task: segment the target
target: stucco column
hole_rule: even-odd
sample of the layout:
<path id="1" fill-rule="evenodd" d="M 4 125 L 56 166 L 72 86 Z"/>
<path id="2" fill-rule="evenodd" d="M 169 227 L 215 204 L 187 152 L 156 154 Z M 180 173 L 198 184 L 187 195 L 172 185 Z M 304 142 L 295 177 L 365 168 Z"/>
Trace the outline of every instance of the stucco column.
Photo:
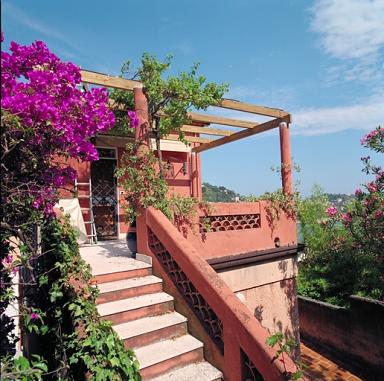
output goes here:
<path id="1" fill-rule="evenodd" d="M 280 140 L 281 162 L 282 187 L 285 194 L 292 194 L 292 172 L 291 153 L 289 127 L 287 123 L 284 122 L 279 125 Z"/>
<path id="2" fill-rule="evenodd" d="M 200 154 L 198 153 L 196 153 L 196 174 L 197 198 L 201 201 L 203 196 L 202 193 L 202 178 L 201 165 L 201 161 Z"/>
<path id="3" fill-rule="evenodd" d="M 148 102 L 141 86 L 134 88 L 134 103 L 135 111 L 139 120 L 139 124 L 135 130 L 135 139 L 139 144 L 137 151 L 138 156 L 144 155 L 149 149 L 149 125 Z M 136 219 L 137 248 L 137 252 L 141 254 L 149 254 L 148 241 L 148 235 L 145 216 L 146 211 L 142 209 L 139 216 Z"/>
<path id="4" fill-rule="evenodd" d="M 135 111 L 139 120 L 139 124 L 135 131 L 135 138 L 138 143 L 139 141 L 138 155 L 142 152 L 146 152 L 149 148 L 149 123 L 148 106 L 148 102 L 146 96 L 143 91 L 143 86 L 139 86 L 134 88 L 134 103 Z"/>
<path id="5" fill-rule="evenodd" d="M 197 196 L 197 187 L 196 174 L 197 170 L 196 165 L 196 155 L 195 153 L 191 153 L 190 155 L 191 169 L 191 196 L 194 198 L 198 197 Z"/>
<path id="6" fill-rule="evenodd" d="M 191 168 L 191 196 L 196 199 L 200 200 L 202 199 L 202 195 L 201 174 L 201 166 L 199 154 L 192 152 L 190 156 Z"/>

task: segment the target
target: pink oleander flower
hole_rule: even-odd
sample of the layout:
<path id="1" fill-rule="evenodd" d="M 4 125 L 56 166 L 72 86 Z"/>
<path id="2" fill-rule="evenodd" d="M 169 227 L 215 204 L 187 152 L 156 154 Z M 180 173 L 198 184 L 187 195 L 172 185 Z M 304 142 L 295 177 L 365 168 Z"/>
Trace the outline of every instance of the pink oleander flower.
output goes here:
<path id="1" fill-rule="evenodd" d="M 40 316 L 38 316 L 40 315 L 34 312 L 33 311 L 30 315 L 30 319 L 32 320 L 36 320 L 39 319 Z"/>
<path id="2" fill-rule="evenodd" d="M 133 129 L 134 128 L 138 127 L 139 123 L 139 120 L 135 111 L 129 110 L 127 114 L 128 114 L 128 118 L 130 121 L 130 125 Z"/>
<path id="3" fill-rule="evenodd" d="M 336 207 L 335 206 L 331 206 L 327 208 L 326 212 L 329 217 L 335 217 L 333 216 L 337 215 L 338 211 Z"/>
<path id="4" fill-rule="evenodd" d="M 375 192 L 377 191 L 377 187 L 376 184 L 375 184 L 372 182 L 368 184 L 367 187 L 370 192 Z"/>
<path id="5" fill-rule="evenodd" d="M 359 188 L 358 187 L 355 191 L 355 196 L 357 197 L 361 195 L 362 194 L 362 190 Z"/>
<path id="6" fill-rule="evenodd" d="M 360 141 L 361 144 L 364 145 L 368 143 L 375 137 L 379 134 L 379 131 L 377 130 L 373 130 L 363 137 Z"/>
<path id="7" fill-rule="evenodd" d="M 378 219 L 382 218 L 384 214 L 383 211 L 379 210 L 375 212 L 375 218 Z"/>
<path id="8" fill-rule="evenodd" d="M 342 221 L 345 223 L 350 223 L 352 221 L 352 217 L 350 213 L 348 211 L 347 213 L 343 213 L 341 217 Z"/>

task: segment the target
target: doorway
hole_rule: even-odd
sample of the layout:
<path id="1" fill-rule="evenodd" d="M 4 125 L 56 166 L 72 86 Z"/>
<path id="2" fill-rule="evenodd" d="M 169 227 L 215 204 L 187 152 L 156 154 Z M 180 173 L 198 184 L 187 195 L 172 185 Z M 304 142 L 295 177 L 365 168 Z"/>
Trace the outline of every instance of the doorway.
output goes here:
<path id="1" fill-rule="evenodd" d="M 97 147 L 99 155 L 99 160 L 92 162 L 91 167 L 92 197 L 92 206 L 97 236 L 99 240 L 118 239 L 118 207 L 117 184 L 117 180 L 114 174 L 117 166 L 117 156 L 116 149 L 112 148 L 105 148 Z"/>

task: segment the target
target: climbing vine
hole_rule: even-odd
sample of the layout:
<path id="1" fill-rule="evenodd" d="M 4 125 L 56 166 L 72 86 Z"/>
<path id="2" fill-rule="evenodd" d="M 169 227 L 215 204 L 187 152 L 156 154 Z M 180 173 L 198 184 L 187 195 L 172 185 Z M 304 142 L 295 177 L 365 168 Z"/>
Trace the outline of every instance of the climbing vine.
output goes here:
<path id="1" fill-rule="evenodd" d="M 152 151 L 148 151 L 137 156 L 137 151 L 138 143 L 128 143 L 121 159 L 121 165 L 116 171 L 116 175 L 124 189 L 126 204 L 124 204 L 124 208 L 126 220 L 131 223 L 139 216 L 142 210 L 151 206 L 160 210 L 181 230 L 185 233 L 187 228 L 193 228 L 195 224 L 195 218 L 197 215 L 197 209 L 201 208 L 208 213 L 212 210 L 208 203 L 202 202 L 194 198 L 178 195 L 170 195 L 166 181 L 159 176 L 157 168 L 157 159 Z"/>
<path id="2" fill-rule="evenodd" d="M 293 354 L 295 349 L 300 345 L 292 338 L 287 338 L 282 332 L 277 332 L 269 336 L 266 341 L 267 345 L 277 348 L 275 355 L 274 360 L 278 360 L 282 362 L 284 369 L 284 374 L 287 380 L 299 380 L 303 378 L 303 367 L 300 361 L 294 361 L 296 368 L 295 372 L 289 372 L 286 367 L 286 356 L 294 358 Z"/>
<path id="3" fill-rule="evenodd" d="M 266 201 L 267 203 L 265 210 L 266 210 L 266 217 L 269 225 L 272 229 L 276 228 L 277 223 L 281 217 L 282 213 L 288 218 L 293 219 L 297 219 L 297 206 L 300 199 L 300 195 L 299 192 L 294 192 L 290 194 L 285 193 L 282 188 L 272 192 L 267 192 L 259 196 L 246 196 L 241 198 L 241 201 L 253 202 L 260 201 Z"/>
<path id="4" fill-rule="evenodd" d="M 1 167 L 2 171 L 1 188 L 1 274 L 0 301 L 1 333 L 1 380 L 38 380 L 45 378 L 56 380 L 80 380 L 87 372 L 94 380 L 139 380 L 138 364 L 132 352 L 126 350 L 112 329 L 110 323 L 101 321 L 95 306 L 97 289 L 91 286 L 89 268 L 80 257 L 75 234 L 66 222 L 57 220 L 53 208 L 58 199 L 58 189 L 74 180 L 76 173 L 68 164 L 68 158 L 90 161 L 97 159 L 97 151 L 89 139 L 97 133 L 108 129 L 114 124 L 114 116 L 108 107 L 108 93 L 101 89 L 93 89 L 84 92 L 79 88 L 81 77 L 79 68 L 72 64 L 63 62 L 52 53 L 43 42 L 36 42 L 29 46 L 23 46 L 11 41 L 9 52 L 1 52 L 1 107 Z M 6 309 L 11 305 L 19 316 L 25 356 L 15 356 L 15 346 L 19 338 L 14 333 L 14 318 Z M 17 285 L 22 288 L 22 296 L 16 297 L 14 290 Z M 40 244 L 39 231 L 42 239 Z"/>

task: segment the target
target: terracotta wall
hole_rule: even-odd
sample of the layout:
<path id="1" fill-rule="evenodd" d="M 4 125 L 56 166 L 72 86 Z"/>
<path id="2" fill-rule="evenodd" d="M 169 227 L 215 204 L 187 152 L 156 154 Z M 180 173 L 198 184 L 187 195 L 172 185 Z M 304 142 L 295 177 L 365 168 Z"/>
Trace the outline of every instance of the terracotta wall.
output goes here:
<path id="1" fill-rule="evenodd" d="M 190 158 L 190 154 L 186 152 L 176 152 L 165 151 L 163 154 L 163 162 L 171 168 L 165 171 L 165 176 L 167 183 L 169 187 L 169 194 L 172 195 L 176 194 L 184 196 L 191 196 L 191 173 Z"/>
<path id="2" fill-rule="evenodd" d="M 199 176 L 199 171 L 192 174 L 192 165 L 190 152 L 179 152 L 163 151 L 163 160 L 165 163 L 169 162 L 172 170 L 166 172 L 166 179 L 169 186 L 169 194 L 179 194 L 185 196 L 192 196 L 192 176 Z M 118 168 L 121 164 L 121 160 L 126 144 L 133 140 L 128 138 L 101 135 L 96 138 L 95 145 L 100 147 L 113 148 L 117 150 L 117 160 Z M 135 228 L 130 226 L 130 224 L 126 222 L 125 217 L 124 206 L 126 203 L 124 195 L 124 190 L 118 182 L 117 192 L 118 198 L 118 214 L 119 220 L 118 231 L 121 238 L 125 236 L 128 231 L 135 231 Z M 69 159 L 69 164 L 78 172 L 78 182 L 89 182 L 91 170 L 91 164 L 72 159 Z M 74 194 L 67 190 L 63 189 L 60 192 L 60 198 L 72 198 Z M 79 204 L 83 207 L 89 207 L 89 203 L 86 199 L 82 199 Z M 79 187 L 79 195 L 85 195 L 86 187 Z M 67 184 L 66 188 L 73 190 L 75 184 Z M 197 182 L 197 186 L 200 190 L 201 195 L 201 182 L 199 178 Z M 88 214 L 84 211 L 84 219 L 88 221 Z"/>
<path id="3" fill-rule="evenodd" d="M 230 287 L 244 304 L 249 308 L 252 313 L 261 324 L 265 328 L 272 334 L 279 331 L 290 337 L 294 338 L 297 343 L 300 340 L 296 286 L 297 266 L 296 258 L 285 258 L 287 259 L 272 260 L 262 263 L 256 263 L 252 265 L 236 267 L 218 271 L 219 275 Z"/>
<path id="4" fill-rule="evenodd" d="M 352 365 L 353 368 L 366 374 L 366 380 L 384 380 L 384 302 L 375 301 L 370 299 L 354 296 L 350 298 L 351 305 L 349 309 L 335 306 L 299 296 L 300 332 L 303 339 L 309 342 L 314 346 L 320 348 L 324 347 L 336 357 Z"/>
<path id="5" fill-rule="evenodd" d="M 283 213 L 273 227 L 268 221 L 268 207 L 265 201 L 259 202 L 221 203 L 210 203 L 211 210 L 209 215 L 219 216 L 224 218 L 230 216 L 260 214 L 260 227 L 243 230 L 209 231 L 203 234 L 199 233 L 199 227 L 195 224 L 192 229 L 188 229 L 186 234 L 188 237 L 204 258 L 212 258 L 278 247 L 297 245 L 296 226 L 296 221 Z M 203 211 L 200 211 L 200 216 L 204 216 Z M 223 221 L 223 225 L 231 223 Z"/>

